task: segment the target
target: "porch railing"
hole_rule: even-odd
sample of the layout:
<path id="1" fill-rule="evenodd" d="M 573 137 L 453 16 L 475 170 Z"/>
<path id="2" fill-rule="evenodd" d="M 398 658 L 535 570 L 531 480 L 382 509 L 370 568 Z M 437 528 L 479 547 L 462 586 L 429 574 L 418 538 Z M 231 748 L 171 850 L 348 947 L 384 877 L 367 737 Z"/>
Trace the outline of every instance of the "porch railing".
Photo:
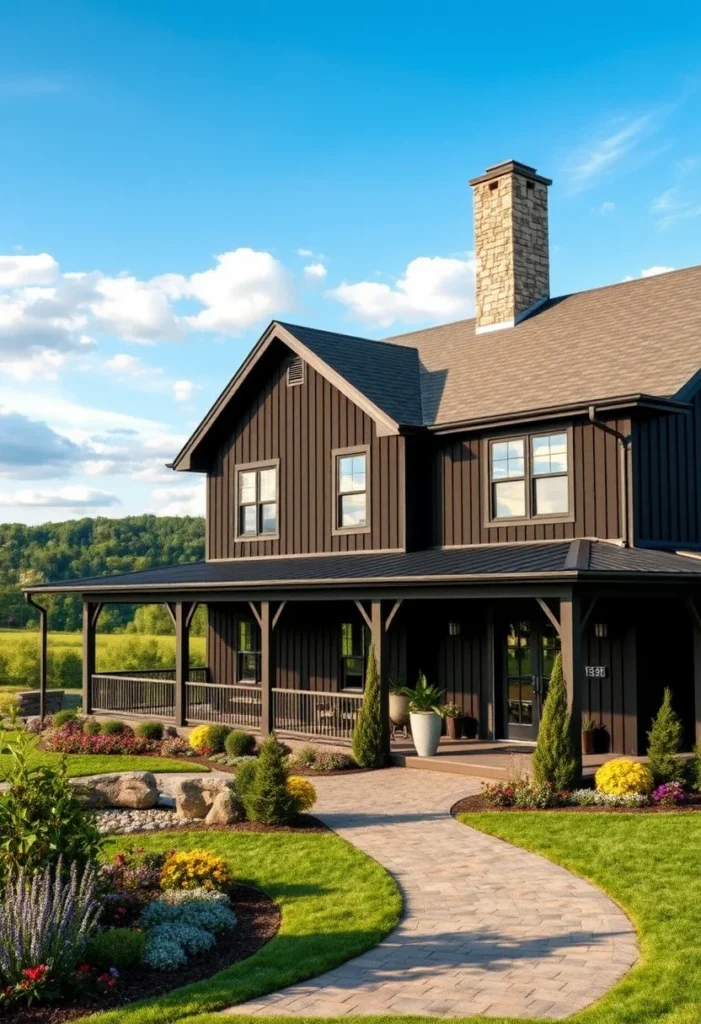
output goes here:
<path id="1" fill-rule="evenodd" d="M 273 726 L 277 730 L 294 734 L 341 739 L 350 739 L 363 699 L 362 694 L 332 693 L 303 690 L 273 689 Z"/>
<path id="2" fill-rule="evenodd" d="M 191 681 L 186 682 L 186 695 L 185 714 L 187 722 L 202 722 L 240 726 L 246 728 L 259 729 L 261 719 L 261 695 L 260 686 L 228 685 Z"/>
<path id="3" fill-rule="evenodd" d="M 113 713 L 174 719 L 175 715 L 175 681 L 167 676 L 150 676 L 139 674 L 114 673 L 104 674 L 92 675 L 92 711 L 99 713 Z"/>

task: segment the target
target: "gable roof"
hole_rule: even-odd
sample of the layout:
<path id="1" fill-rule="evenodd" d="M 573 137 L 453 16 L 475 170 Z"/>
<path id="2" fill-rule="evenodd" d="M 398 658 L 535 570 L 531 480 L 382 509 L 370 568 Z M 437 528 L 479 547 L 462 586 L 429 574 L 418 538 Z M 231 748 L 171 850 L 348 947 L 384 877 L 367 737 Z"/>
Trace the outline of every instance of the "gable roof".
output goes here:
<path id="1" fill-rule="evenodd" d="M 636 395 L 673 398 L 701 368 L 701 266 L 695 267 L 551 299 L 525 320 L 511 328 L 478 334 L 472 319 L 392 337 L 392 343 L 417 349 L 421 364 L 421 387 L 425 425 L 435 425 L 502 417 L 555 406 L 582 405 Z"/>

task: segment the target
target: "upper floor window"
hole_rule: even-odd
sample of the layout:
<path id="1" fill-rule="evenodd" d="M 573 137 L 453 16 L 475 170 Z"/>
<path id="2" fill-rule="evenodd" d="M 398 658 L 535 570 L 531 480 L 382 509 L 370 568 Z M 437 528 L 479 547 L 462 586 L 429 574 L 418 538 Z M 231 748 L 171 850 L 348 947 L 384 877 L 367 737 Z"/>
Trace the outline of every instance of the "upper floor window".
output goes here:
<path id="1" fill-rule="evenodd" d="M 245 682 L 258 683 L 260 679 L 260 632 L 257 626 L 253 621 L 240 619 L 237 624 L 237 670 L 236 674 L 237 682 Z"/>
<path id="2" fill-rule="evenodd" d="M 514 520 L 526 520 L 534 518 L 564 517 L 571 513 L 569 462 L 570 434 L 567 430 L 554 433 L 528 435 L 489 441 L 489 517 L 491 521 Z"/>
<path id="3" fill-rule="evenodd" d="M 346 449 L 334 452 L 334 467 L 335 492 L 334 496 L 335 516 L 334 527 L 336 531 L 366 531 L 369 527 L 369 495 L 368 448 Z"/>
<path id="4" fill-rule="evenodd" d="M 278 535 L 278 464 L 263 464 L 242 467 L 238 470 L 237 477 L 238 498 L 237 496 L 238 534 L 239 538 L 251 538 Z"/>

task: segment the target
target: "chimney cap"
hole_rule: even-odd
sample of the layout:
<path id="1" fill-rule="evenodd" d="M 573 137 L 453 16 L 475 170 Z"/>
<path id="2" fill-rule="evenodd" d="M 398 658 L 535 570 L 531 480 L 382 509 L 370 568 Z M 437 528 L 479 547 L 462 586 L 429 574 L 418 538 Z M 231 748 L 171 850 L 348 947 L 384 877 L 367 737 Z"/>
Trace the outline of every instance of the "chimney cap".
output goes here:
<path id="1" fill-rule="evenodd" d="M 514 160 L 509 160 L 504 162 L 488 167 L 483 175 L 477 177 L 469 181 L 469 185 L 473 186 L 511 174 L 531 180 L 539 182 L 547 186 L 552 185 L 552 180 L 544 177 L 537 174 L 535 168 Z"/>

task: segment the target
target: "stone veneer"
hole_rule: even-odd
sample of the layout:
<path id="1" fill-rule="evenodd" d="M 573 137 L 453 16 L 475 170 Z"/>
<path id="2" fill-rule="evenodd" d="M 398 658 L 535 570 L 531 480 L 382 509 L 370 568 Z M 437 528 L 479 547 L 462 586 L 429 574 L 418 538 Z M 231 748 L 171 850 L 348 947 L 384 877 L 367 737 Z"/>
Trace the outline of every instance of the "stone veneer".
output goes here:
<path id="1" fill-rule="evenodd" d="M 501 326 L 512 326 L 524 313 L 549 296 L 548 189 L 550 180 L 537 175 L 534 169 L 513 160 L 488 169 L 485 175 L 472 180 L 474 208 L 476 270 L 476 314 L 477 330 L 494 329 Z"/>

